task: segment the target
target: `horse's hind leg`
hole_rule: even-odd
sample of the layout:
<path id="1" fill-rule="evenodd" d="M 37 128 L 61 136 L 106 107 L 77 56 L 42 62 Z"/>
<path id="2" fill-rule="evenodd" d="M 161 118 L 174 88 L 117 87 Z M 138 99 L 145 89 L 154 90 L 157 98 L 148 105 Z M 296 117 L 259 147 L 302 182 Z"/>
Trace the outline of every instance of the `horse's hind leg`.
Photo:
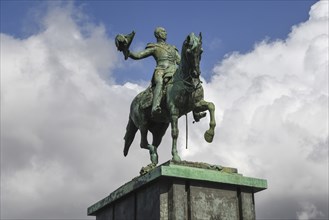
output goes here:
<path id="1" fill-rule="evenodd" d="M 169 125 L 169 123 L 159 123 L 161 124 L 157 124 L 153 127 L 152 127 L 151 131 L 153 135 L 153 138 L 152 145 L 149 145 L 150 151 L 151 161 L 155 163 L 156 165 L 158 162 L 158 158 L 157 149 L 160 144 L 165 133 Z"/>
<path id="2" fill-rule="evenodd" d="M 140 147 L 144 149 L 148 149 L 150 153 L 151 164 L 147 165 L 147 166 L 142 168 L 140 172 L 141 175 L 144 174 L 148 172 L 155 167 L 158 162 L 156 150 L 151 144 L 150 146 L 147 139 L 148 127 L 146 126 L 141 126 L 140 128 L 141 140 Z"/>
<path id="3" fill-rule="evenodd" d="M 167 128 L 169 124 L 163 124 L 161 127 L 161 125 L 153 127 L 154 128 L 149 128 L 153 135 L 153 140 L 152 145 L 148 144 L 147 137 L 148 128 L 145 125 L 144 129 L 140 129 L 141 133 L 141 147 L 149 150 L 150 155 L 151 163 L 141 169 L 140 174 L 143 175 L 149 172 L 153 169 L 155 168 L 158 163 L 158 159 L 157 148 L 158 147 Z"/>
<path id="4" fill-rule="evenodd" d="M 204 100 L 201 100 L 201 101 L 195 104 L 194 112 L 197 113 L 199 113 L 208 110 L 210 115 L 210 118 L 209 129 L 205 132 L 204 137 L 207 142 L 211 143 L 213 139 L 214 135 L 214 130 L 216 125 L 215 116 L 215 106 L 212 102 L 208 102 Z"/>
<path id="5" fill-rule="evenodd" d="M 145 127 L 144 125 L 139 128 L 140 130 L 141 138 L 140 147 L 144 149 L 148 149 L 148 144 L 149 146 L 148 142 L 147 137 L 148 130 L 146 125 Z"/>

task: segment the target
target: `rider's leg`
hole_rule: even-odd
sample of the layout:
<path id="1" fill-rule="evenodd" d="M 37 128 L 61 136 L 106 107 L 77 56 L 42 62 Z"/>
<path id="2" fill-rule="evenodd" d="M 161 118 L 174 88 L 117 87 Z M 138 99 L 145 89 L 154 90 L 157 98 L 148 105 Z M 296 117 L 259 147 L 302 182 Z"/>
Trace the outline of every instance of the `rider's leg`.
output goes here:
<path id="1" fill-rule="evenodd" d="M 153 95 L 152 112 L 153 113 L 161 113 L 161 109 L 160 106 L 162 95 L 163 77 L 163 70 L 156 70 L 154 74 L 154 81 L 156 85 L 154 89 Z"/>

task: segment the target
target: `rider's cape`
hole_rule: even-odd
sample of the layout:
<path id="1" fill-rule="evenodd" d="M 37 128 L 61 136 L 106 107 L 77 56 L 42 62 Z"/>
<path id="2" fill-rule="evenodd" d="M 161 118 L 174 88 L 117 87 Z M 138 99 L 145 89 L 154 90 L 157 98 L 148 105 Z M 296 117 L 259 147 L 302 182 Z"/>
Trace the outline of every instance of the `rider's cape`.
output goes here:
<path id="1" fill-rule="evenodd" d="M 141 96 L 140 101 L 140 103 L 141 109 L 145 109 L 151 106 L 152 106 L 153 94 L 153 90 L 151 86 L 149 86 L 149 87 L 139 94 L 137 95 L 140 96 Z"/>

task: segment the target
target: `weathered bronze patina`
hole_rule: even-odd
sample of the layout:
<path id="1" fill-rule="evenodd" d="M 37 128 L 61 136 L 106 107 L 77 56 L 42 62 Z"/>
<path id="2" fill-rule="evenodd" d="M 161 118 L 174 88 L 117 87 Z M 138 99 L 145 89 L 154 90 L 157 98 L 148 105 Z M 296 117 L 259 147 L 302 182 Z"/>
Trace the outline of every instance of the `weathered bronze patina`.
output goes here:
<path id="1" fill-rule="evenodd" d="M 200 78 L 200 62 L 202 51 L 202 35 L 196 36 L 192 33 L 188 35 L 183 44 L 180 58 L 175 47 L 170 45 L 165 42 L 167 34 L 163 28 L 158 28 L 154 31 L 158 42 L 153 44 L 148 44 L 145 50 L 138 53 L 129 52 L 129 46 L 134 36 L 134 32 L 128 35 L 117 35 L 116 40 L 117 49 L 124 53 L 125 59 L 129 57 L 133 59 L 141 59 L 152 55 L 156 59 L 157 65 L 153 76 L 151 85 L 144 91 L 137 95 L 131 103 L 129 119 L 124 140 L 125 138 L 124 155 L 126 156 L 137 131 L 140 130 L 141 136 L 140 147 L 149 150 L 152 163 L 142 169 L 141 173 L 147 172 L 155 167 L 158 162 L 158 158 L 157 149 L 170 123 L 171 124 L 172 146 L 172 161 L 181 161 L 177 151 L 178 125 L 178 118 L 192 111 L 194 119 L 197 122 L 206 115 L 205 111 L 209 111 L 210 117 L 210 128 L 205 132 L 204 137 L 207 142 L 212 142 L 214 135 L 214 130 L 216 125 L 214 113 L 215 111 L 215 105 L 211 102 L 204 101 L 204 93 Z M 147 135 L 148 131 L 152 132 L 153 138 L 152 144 L 148 144 Z"/>
<path id="2" fill-rule="evenodd" d="M 185 161 L 179 162 L 168 161 L 142 176 L 138 176 L 120 187 L 104 198 L 88 208 L 88 215 L 97 216 L 96 220 L 137 219 L 158 219 L 162 220 L 185 219 L 213 219 L 236 220 L 255 220 L 255 199 L 254 194 L 267 188 L 267 181 L 262 179 L 247 177 L 237 172 L 237 168 L 225 167 L 215 165 Z"/>

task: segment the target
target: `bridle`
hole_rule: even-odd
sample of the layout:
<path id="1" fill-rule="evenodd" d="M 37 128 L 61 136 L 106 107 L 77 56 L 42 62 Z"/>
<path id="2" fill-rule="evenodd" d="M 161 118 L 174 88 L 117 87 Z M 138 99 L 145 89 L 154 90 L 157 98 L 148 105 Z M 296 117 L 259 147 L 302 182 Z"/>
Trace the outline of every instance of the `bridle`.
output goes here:
<path id="1" fill-rule="evenodd" d="M 183 79 L 180 73 L 180 81 L 183 81 L 185 86 L 186 86 L 185 89 L 189 92 L 193 92 L 200 88 L 202 82 L 199 78 L 200 72 L 199 70 L 198 74 L 192 73 L 197 71 L 196 69 L 200 66 L 195 64 L 195 56 L 192 63 L 190 58 L 189 60 L 188 54 L 190 54 L 195 53 L 193 54 L 200 53 L 201 56 L 202 51 L 201 44 L 201 39 L 200 42 L 195 43 L 195 39 L 193 42 L 186 42 L 191 40 L 192 37 L 188 36 L 188 38 L 184 43 L 184 45 L 193 46 L 190 48 L 184 49 L 186 50 L 183 54 L 185 62 L 188 67 L 192 67 L 193 68 L 188 68 L 187 73 L 187 77 Z M 197 79 L 197 83 L 193 83 L 193 79 Z M 198 61 L 199 62 L 200 62 L 200 58 L 199 56 Z M 198 50 L 195 52 L 193 51 Z"/>

